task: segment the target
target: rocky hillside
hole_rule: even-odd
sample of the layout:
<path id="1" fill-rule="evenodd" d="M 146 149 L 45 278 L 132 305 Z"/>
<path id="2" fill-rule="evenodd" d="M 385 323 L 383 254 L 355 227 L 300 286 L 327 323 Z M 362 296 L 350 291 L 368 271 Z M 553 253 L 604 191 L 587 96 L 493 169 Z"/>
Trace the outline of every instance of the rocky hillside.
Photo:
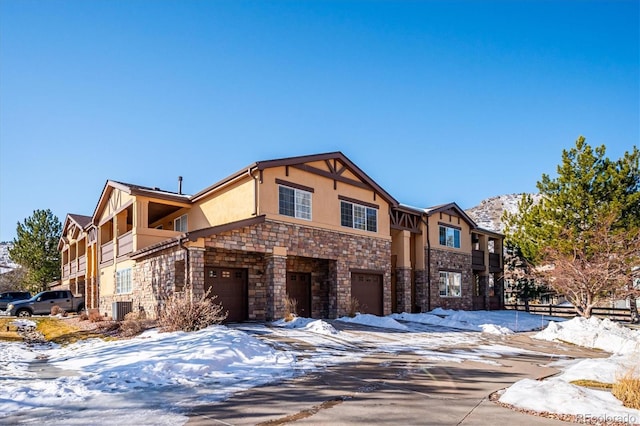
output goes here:
<path id="1" fill-rule="evenodd" d="M 9 257 L 9 249 L 11 246 L 11 242 L 0 242 L 0 274 L 8 272 L 18 267 L 18 265 L 12 262 Z"/>
<path id="2" fill-rule="evenodd" d="M 479 205 L 465 211 L 478 225 L 479 227 L 497 232 L 504 232 L 504 226 L 501 220 L 502 214 L 506 210 L 512 213 L 516 212 L 518 208 L 518 204 L 523 194 L 509 194 L 492 197 L 484 200 Z M 537 199 L 537 194 L 533 196 Z"/>

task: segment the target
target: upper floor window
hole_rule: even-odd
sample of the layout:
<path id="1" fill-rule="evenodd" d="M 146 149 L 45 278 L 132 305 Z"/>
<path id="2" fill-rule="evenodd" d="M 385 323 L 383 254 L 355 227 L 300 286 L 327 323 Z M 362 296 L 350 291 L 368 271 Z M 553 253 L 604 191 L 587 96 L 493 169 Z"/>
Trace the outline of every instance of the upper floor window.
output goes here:
<path id="1" fill-rule="evenodd" d="M 439 271 L 439 292 L 440 296 L 445 297 L 461 297 L 461 273 L 455 272 Z"/>
<path id="2" fill-rule="evenodd" d="M 341 225 L 344 226 L 356 229 L 366 230 L 372 232 L 377 232 L 377 209 L 342 200 L 341 203 Z"/>
<path id="3" fill-rule="evenodd" d="M 188 228 L 187 215 L 185 214 L 174 220 L 174 230 L 176 231 L 183 232 L 187 232 Z"/>
<path id="4" fill-rule="evenodd" d="M 311 220 L 311 192 L 300 189 L 279 185 L 279 214 L 307 220 Z"/>
<path id="5" fill-rule="evenodd" d="M 131 268 L 120 270 L 116 272 L 116 294 L 131 293 L 132 289 L 132 283 Z"/>
<path id="6" fill-rule="evenodd" d="M 460 230 L 451 227 L 440 225 L 439 228 L 439 243 L 444 246 L 456 248 L 460 248 Z"/>

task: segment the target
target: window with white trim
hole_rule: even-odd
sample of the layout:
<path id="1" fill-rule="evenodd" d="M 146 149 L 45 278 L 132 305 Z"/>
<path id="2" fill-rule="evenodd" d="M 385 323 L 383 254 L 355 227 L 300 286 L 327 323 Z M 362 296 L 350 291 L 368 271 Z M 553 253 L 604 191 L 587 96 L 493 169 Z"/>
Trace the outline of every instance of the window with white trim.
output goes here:
<path id="1" fill-rule="evenodd" d="M 311 211 L 312 205 L 311 192 L 295 188 L 279 185 L 279 214 L 307 220 L 311 220 Z"/>
<path id="2" fill-rule="evenodd" d="M 372 232 L 377 232 L 377 209 L 341 200 L 341 225 L 347 227 L 364 230 Z"/>
<path id="3" fill-rule="evenodd" d="M 126 268 L 128 269 L 123 269 L 116 272 L 116 294 L 132 293 L 132 272 L 131 268 Z"/>
<path id="4" fill-rule="evenodd" d="M 461 297 L 461 273 L 457 272 L 441 271 L 439 273 L 439 293 L 441 297 Z"/>
<path id="5" fill-rule="evenodd" d="M 460 231 L 461 230 L 441 225 L 439 227 L 439 244 L 445 246 L 455 248 L 460 248 Z"/>
<path id="6" fill-rule="evenodd" d="M 188 231 L 188 227 L 187 214 L 184 214 L 174 220 L 174 230 L 177 231 L 182 232 L 186 232 Z"/>

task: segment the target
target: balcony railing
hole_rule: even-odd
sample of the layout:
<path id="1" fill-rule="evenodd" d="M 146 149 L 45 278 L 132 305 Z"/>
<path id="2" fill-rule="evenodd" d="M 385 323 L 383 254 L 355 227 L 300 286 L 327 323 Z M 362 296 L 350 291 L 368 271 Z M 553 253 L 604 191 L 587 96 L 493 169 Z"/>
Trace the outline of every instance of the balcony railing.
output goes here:
<path id="1" fill-rule="evenodd" d="M 64 264 L 62 267 L 62 277 L 65 278 L 69 276 L 70 274 L 70 265 L 68 264 Z"/>
<path id="2" fill-rule="evenodd" d="M 104 263 L 113 260 L 114 256 L 114 245 L 112 241 L 111 241 L 102 245 L 100 249 L 101 259 L 101 263 Z"/>
<path id="3" fill-rule="evenodd" d="M 472 250 L 472 268 L 478 270 L 476 269 L 481 269 L 481 270 L 485 269 L 484 255 L 484 251 L 480 250 Z"/>
<path id="4" fill-rule="evenodd" d="M 78 258 L 78 270 L 81 272 L 86 272 L 86 255 L 83 255 Z"/>
<path id="5" fill-rule="evenodd" d="M 496 253 L 489 253 L 489 268 L 490 272 L 498 272 L 502 269 L 501 258 L 500 254 Z"/>
<path id="6" fill-rule="evenodd" d="M 77 262 L 75 259 L 71 261 L 70 266 L 70 272 L 71 274 L 75 274 L 77 271 Z"/>
<path id="7" fill-rule="evenodd" d="M 118 256 L 122 256 L 132 252 L 133 250 L 133 233 L 130 231 L 117 238 L 118 246 Z"/>

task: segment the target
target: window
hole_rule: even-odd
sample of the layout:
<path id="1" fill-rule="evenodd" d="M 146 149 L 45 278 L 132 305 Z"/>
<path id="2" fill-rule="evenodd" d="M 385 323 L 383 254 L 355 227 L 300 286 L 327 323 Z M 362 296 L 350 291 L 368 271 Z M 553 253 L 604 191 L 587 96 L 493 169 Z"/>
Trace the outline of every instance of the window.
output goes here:
<path id="1" fill-rule="evenodd" d="M 120 270 L 116 272 L 116 293 L 119 294 L 127 293 L 131 293 L 132 289 L 131 268 Z"/>
<path id="2" fill-rule="evenodd" d="M 279 188 L 279 213 L 283 215 L 289 216 L 302 219 L 311 220 L 311 194 L 310 192 L 299 189 L 292 188 L 280 185 Z"/>
<path id="3" fill-rule="evenodd" d="M 461 230 L 441 225 L 440 224 L 439 231 L 439 239 L 440 245 L 456 248 L 460 248 L 460 231 Z"/>
<path id="4" fill-rule="evenodd" d="M 174 220 L 174 230 L 176 231 L 183 232 L 187 232 L 188 228 L 187 215 L 185 214 Z"/>
<path id="5" fill-rule="evenodd" d="M 345 201 L 341 201 L 341 225 L 351 228 L 365 230 L 373 232 L 377 232 L 377 209 Z"/>
<path id="6" fill-rule="evenodd" d="M 439 290 L 440 296 L 445 297 L 461 297 L 461 273 L 453 272 L 439 271 Z"/>

